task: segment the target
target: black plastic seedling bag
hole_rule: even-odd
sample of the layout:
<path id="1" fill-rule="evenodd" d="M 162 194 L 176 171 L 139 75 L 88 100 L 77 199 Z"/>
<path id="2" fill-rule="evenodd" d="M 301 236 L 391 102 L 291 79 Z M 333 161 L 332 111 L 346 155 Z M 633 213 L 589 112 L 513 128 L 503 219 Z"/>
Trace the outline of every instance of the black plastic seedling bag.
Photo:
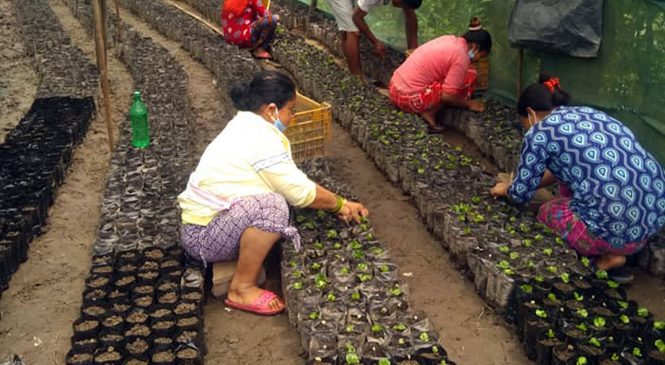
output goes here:
<path id="1" fill-rule="evenodd" d="M 585 58 L 597 57 L 602 38 L 603 0 L 516 0 L 511 16 L 509 26 L 509 40 L 513 46 L 517 46 L 539 51 L 554 52 L 576 57 Z"/>

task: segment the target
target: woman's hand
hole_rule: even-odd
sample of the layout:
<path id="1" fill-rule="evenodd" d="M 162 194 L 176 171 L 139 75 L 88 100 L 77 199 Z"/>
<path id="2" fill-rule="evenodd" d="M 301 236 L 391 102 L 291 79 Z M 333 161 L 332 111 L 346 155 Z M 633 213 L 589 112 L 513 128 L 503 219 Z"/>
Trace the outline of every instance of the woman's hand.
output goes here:
<path id="1" fill-rule="evenodd" d="M 341 210 L 337 213 L 339 218 L 348 223 L 352 220 L 357 223 L 361 223 L 362 217 L 366 217 L 369 215 L 369 211 L 360 203 L 350 201 L 346 201 Z"/>
<path id="2" fill-rule="evenodd" d="M 510 184 L 503 182 L 499 182 L 490 190 L 490 194 L 495 198 L 504 197 L 508 195 L 508 191 L 510 187 Z"/>

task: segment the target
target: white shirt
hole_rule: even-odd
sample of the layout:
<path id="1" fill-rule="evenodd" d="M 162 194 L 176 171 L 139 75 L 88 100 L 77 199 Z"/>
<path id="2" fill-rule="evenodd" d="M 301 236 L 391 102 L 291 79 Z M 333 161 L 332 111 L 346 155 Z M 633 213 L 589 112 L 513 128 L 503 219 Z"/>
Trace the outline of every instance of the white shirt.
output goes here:
<path id="1" fill-rule="evenodd" d="M 182 219 L 184 223 L 207 225 L 219 211 L 226 209 L 232 201 L 245 196 L 274 192 L 284 196 L 288 203 L 297 207 L 306 207 L 316 198 L 316 185 L 302 172 L 297 167 L 292 159 L 289 141 L 276 127 L 255 113 L 240 111 L 206 149 L 195 171 L 191 174 L 187 188 L 178 198 L 182 211 Z"/>
<path id="2" fill-rule="evenodd" d="M 382 6 L 389 4 L 391 0 L 358 0 L 357 3 L 358 7 L 362 10 L 367 13 L 368 12 L 372 9 L 377 7 Z"/>

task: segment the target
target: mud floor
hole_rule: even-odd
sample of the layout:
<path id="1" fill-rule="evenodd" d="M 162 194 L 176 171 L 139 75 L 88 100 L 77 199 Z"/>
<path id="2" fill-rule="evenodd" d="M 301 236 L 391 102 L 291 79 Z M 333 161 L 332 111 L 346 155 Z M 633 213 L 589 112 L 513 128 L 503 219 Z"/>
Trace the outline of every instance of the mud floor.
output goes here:
<path id="1" fill-rule="evenodd" d="M 100 203 L 109 159 L 104 120 L 98 116 L 82 145 L 76 151 L 70 173 L 51 210 L 48 231 L 32 243 L 28 261 L 22 265 L 10 283 L 11 287 L 0 300 L 0 362 L 13 352 L 19 354 L 30 364 L 64 364 L 64 355 L 68 349 L 72 323 L 77 317 L 84 277 L 90 268 L 90 247 L 96 235 Z M 334 125 L 330 154 L 336 161 L 336 173 L 341 181 L 347 183 L 372 212 L 371 219 L 378 237 L 390 250 L 410 288 L 411 306 L 427 311 L 452 358 L 462 364 L 529 364 L 512 333 L 475 293 L 471 283 L 457 271 L 445 252 L 426 230 L 408 197 L 389 183 L 351 140 L 342 128 Z M 209 353 L 206 357 L 207 364 L 242 365 L 260 363 L 291 365 L 300 363 L 297 333 L 289 326 L 286 315 L 263 318 L 226 309 L 221 301 L 209 298 L 205 308 L 206 340 Z M 231 108 L 221 103 L 221 91 L 216 88 L 211 74 L 176 43 L 168 40 L 123 10 L 122 19 L 170 51 L 184 67 L 189 77 L 188 96 L 196 124 L 193 128 L 196 141 L 195 150 L 198 156 L 233 114 Z M 0 76 L 0 130 L 13 121 L 17 121 L 34 99 L 35 75 L 19 49 L 9 52 L 5 42 L 15 32 L 10 1 L 0 0 L 0 58 L 2 65 Z M 119 121 L 128 108 L 132 85 L 131 77 L 111 52 L 109 56 L 114 120 Z M 76 45 L 83 49 L 90 59 L 94 61 L 94 44 L 61 0 L 50 0 L 51 5 Z M 662 316 L 665 309 L 665 285 L 653 279 L 645 279 L 630 292 Z M 11 80 L 6 81 L 5 60 L 12 57 L 19 59 L 11 68 Z M 468 143 L 451 134 L 450 144 Z M 279 283 L 270 279 L 268 286 L 275 290 Z"/>

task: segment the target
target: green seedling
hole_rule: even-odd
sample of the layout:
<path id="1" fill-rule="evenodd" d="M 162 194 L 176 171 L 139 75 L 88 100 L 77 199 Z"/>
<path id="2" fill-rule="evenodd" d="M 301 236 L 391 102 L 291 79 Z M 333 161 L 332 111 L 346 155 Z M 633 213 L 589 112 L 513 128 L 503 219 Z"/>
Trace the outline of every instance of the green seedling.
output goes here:
<path id="1" fill-rule="evenodd" d="M 359 274 L 358 277 L 360 281 L 361 282 L 365 282 L 371 280 L 372 276 L 369 274 Z"/>
<path id="2" fill-rule="evenodd" d="M 614 361 L 619 361 L 620 359 L 620 358 L 619 354 L 615 353 L 613 353 L 610 357 L 611 360 Z"/>
<path id="3" fill-rule="evenodd" d="M 481 198 L 480 196 L 473 196 L 471 199 L 472 203 L 476 204 L 480 203 L 482 199 Z"/>
<path id="4" fill-rule="evenodd" d="M 346 276 L 350 274 L 350 267 L 346 266 L 342 266 L 340 270 L 341 274 Z"/>
<path id="5" fill-rule="evenodd" d="M 384 327 L 382 325 L 378 324 L 374 324 L 371 326 L 371 330 L 373 333 L 377 333 L 380 332 L 384 330 Z"/>
<path id="6" fill-rule="evenodd" d="M 575 300 L 578 301 L 582 301 L 584 300 L 584 296 L 577 292 L 574 292 L 573 295 Z"/>
<path id="7" fill-rule="evenodd" d="M 543 283 L 544 281 L 544 277 L 541 275 L 536 275 L 534 278 L 535 281 L 539 283 Z"/>
<path id="8" fill-rule="evenodd" d="M 335 293 L 329 293 L 327 296 L 327 300 L 330 302 L 335 302 L 337 298 L 336 297 L 334 294 Z"/>
<path id="9" fill-rule="evenodd" d="M 615 289 L 619 287 L 621 285 L 615 281 L 611 280 L 610 279 L 607 283 L 609 288 Z"/>
<path id="10" fill-rule="evenodd" d="M 510 267 L 510 263 L 508 261 L 504 260 L 501 260 L 497 265 L 499 268 L 503 270 L 511 268 Z"/>
<path id="11" fill-rule="evenodd" d="M 564 240 L 562 238 L 558 237 L 555 238 L 555 243 L 559 245 L 564 245 Z"/>
<path id="12" fill-rule="evenodd" d="M 585 267 L 589 267 L 590 265 L 590 259 L 586 257 L 582 257 L 580 261 L 581 261 L 582 265 Z"/>
<path id="13" fill-rule="evenodd" d="M 588 316 L 588 311 L 584 308 L 580 308 L 576 310 L 576 315 L 580 317 L 581 318 L 587 318 Z"/>
<path id="14" fill-rule="evenodd" d="M 430 337 L 428 333 L 426 332 L 421 332 L 418 337 L 420 341 L 424 342 L 428 342 L 430 341 Z"/>
<path id="15" fill-rule="evenodd" d="M 315 320 L 319 318 L 319 313 L 317 312 L 311 312 L 310 314 L 309 312 L 308 318 L 312 320 Z"/>
<path id="16" fill-rule="evenodd" d="M 546 337 L 551 339 L 555 338 L 556 335 L 553 329 L 551 327 L 546 333 Z"/>
<path id="17" fill-rule="evenodd" d="M 333 239 L 338 237 L 338 234 L 336 230 L 328 230 L 326 234 L 326 237 L 329 239 Z"/>
<path id="18" fill-rule="evenodd" d="M 636 347 L 635 346 L 632 350 L 632 355 L 636 357 L 641 358 L 643 356 L 640 348 Z"/>
<path id="19" fill-rule="evenodd" d="M 607 271 L 603 270 L 598 270 L 595 274 L 596 278 L 602 280 L 606 280 L 608 279 L 608 275 Z"/>
<path id="20" fill-rule="evenodd" d="M 595 327 L 600 328 L 604 328 L 606 324 L 606 320 L 602 317 L 595 317 L 593 321 Z"/>
<path id="21" fill-rule="evenodd" d="M 325 218 L 327 214 L 326 211 L 322 210 L 317 210 L 317 214 L 316 212 L 318 218 L 321 219 Z"/>
<path id="22" fill-rule="evenodd" d="M 546 311 L 541 309 L 537 309 L 535 312 L 536 316 L 542 319 L 546 319 L 548 316 L 547 312 Z"/>
<path id="23" fill-rule="evenodd" d="M 336 242 L 333 246 L 333 249 L 340 249 L 342 248 L 342 244 L 340 242 Z"/>
<path id="24" fill-rule="evenodd" d="M 628 324 L 630 323 L 630 319 L 627 315 L 623 314 L 621 316 L 620 314 L 619 320 L 624 324 Z"/>
<path id="25" fill-rule="evenodd" d="M 380 272 L 385 273 L 389 271 L 390 271 L 390 269 L 388 265 L 384 264 L 379 267 Z"/>
<path id="26" fill-rule="evenodd" d="M 580 323 L 576 325 L 576 328 L 584 332 L 586 332 L 588 329 L 587 325 L 584 323 Z"/>
<path id="27" fill-rule="evenodd" d="M 384 249 L 380 247 L 377 246 L 370 248 L 370 252 L 375 255 L 379 255 L 383 253 L 384 251 Z"/>
<path id="28" fill-rule="evenodd" d="M 390 288 L 389 290 L 389 294 L 392 296 L 399 296 L 403 293 L 401 288 L 397 287 Z"/>
<path id="29" fill-rule="evenodd" d="M 665 321 L 655 321 L 653 324 L 653 328 L 656 330 L 661 330 L 659 331 L 665 330 Z"/>
<path id="30" fill-rule="evenodd" d="M 647 308 L 642 307 L 637 310 L 637 314 L 639 317 L 646 318 L 649 316 L 649 312 Z"/>
<path id="31" fill-rule="evenodd" d="M 398 323 L 393 326 L 392 329 L 396 331 L 401 332 L 405 331 L 407 327 L 406 326 L 406 325 L 402 323 Z"/>
<path id="32" fill-rule="evenodd" d="M 576 365 L 587 365 L 588 363 L 588 361 L 586 357 L 582 356 L 578 358 L 576 362 Z"/>
<path id="33" fill-rule="evenodd" d="M 468 236 L 471 235 L 472 231 L 470 227 L 465 227 L 462 232 L 463 237 L 464 236 Z"/>
<path id="34" fill-rule="evenodd" d="M 359 250 L 363 248 L 363 246 L 358 240 L 354 239 L 353 241 L 352 239 L 350 246 L 352 250 Z"/>
<path id="35" fill-rule="evenodd" d="M 524 293 L 528 294 L 532 294 L 533 292 L 533 287 L 530 285 L 526 284 L 522 284 L 521 286 L 520 284 L 520 288 Z"/>
<path id="36" fill-rule="evenodd" d="M 296 218 L 296 222 L 300 224 L 301 223 L 305 222 L 307 219 L 308 218 L 302 215 L 297 215 Z"/>
<path id="37" fill-rule="evenodd" d="M 359 355 L 354 352 L 350 352 L 352 353 L 347 353 L 345 357 L 346 363 L 348 365 L 359 365 L 360 363 L 360 359 Z"/>
<path id="38" fill-rule="evenodd" d="M 303 283 L 299 281 L 295 281 L 297 282 L 294 282 L 293 287 L 295 290 L 301 290 L 303 287 Z"/>
<path id="39" fill-rule="evenodd" d="M 522 241 L 522 245 L 525 247 L 532 247 L 533 245 L 533 241 L 530 239 L 523 239 Z"/>
<path id="40" fill-rule="evenodd" d="M 358 271 L 362 272 L 366 272 L 369 271 L 369 265 L 366 263 L 358 263 L 356 267 Z"/>
<path id="41" fill-rule="evenodd" d="M 481 214 L 474 214 L 473 219 L 474 223 L 475 223 L 479 224 L 484 222 L 485 221 L 485 217 Z"/>
<path id="42" fill-rule="evenodd" d="M 352 292 L 351 299 L 355 301 L 359 301 L 361 299 L 361 295 L 360 292 L 354 292 L 353 294 Z"/>
<path id="43" fill-rule="evenodd" d="M 316 227 L 314 223 L 310 221 L 305 223 L 302 225 L 306 228 L 310 230 L 314 230 Z"/>
<path id="44" fill-rule="evenodd" d="M 355 327 L 353 324 L 347 324 L 345 327 L 345 332 L 350 333 L 354 331 Z"/>
<path id="45" fill-rule="evenodd" d="M 312 244 L 313 248 L 319 250 L 324 249 L 325 247 L 322 242 L 317 241 L 316 242 Z"/>
<path id="46" fill-rule="evenodd" d="M 565 283 L 568 284 L 570 281 L 570 275 L 568 273 L 564 273 L 560 275 L 561 280 Z"/>
<path id="47" fill-rule="evenodd" d="M 542 241 L 544 238 L 544 236 L 540 234 L 538 234 L 534 236 L 534 240 L 537 241 Z"/>
<path id="48" fill-rule="evenodd" d="M 390 360 L 385 358 L 381 358 L 378 362 L 378 365 L 391 365 L 391 364 Z"/>
<path id="49" fill-rule="evenodd" d="M 322 265 L 321 263 L 315 262 L 311 264 L 310 267 L 313 271 L 317 271 L 321 269 Z"/>
<path id="50" fill-rule="evenodd" d="M 558 299 L 554 293 L 549 293 L 547 297 L 549 299 L 552 301 L 558 301 Z"/>
<path id="51" fill-rule="evenodd" d="M 508 254 L 510 252 L 510 248 L 507 246 L 502 246 L 498 248 L 501 253 Z"/>
<path id="52" fill-rule="evenodd" d="M 625 301 L 617 301 L 617 305 L 618 304 L 620 308 L 625 309 L 627 309 L 629 305 L 629 303 Z"/>
<path id="53" fill-rule="evenodd" d="M 657 339 L 654 344 L 657 350 L 662 353 L 665 353 L 665 341 L 662 339 Z"/>
<path id="54" fill-rule="evenodd" d="M 509 269 L 505 269 L 502 271 L 505 275 L 510 276 L 514 276 L 515 274 L 515 272 L 511 269 L 507 268 Z"/>
<path id="55" fill-rule="evenodd" d="M 547 256 L 551 256 L 553 253 L 553 249 L 551 248 L 547 248 L 543 249 L 543 254 Z"/>
<path id="56" fill-rule="evenodd" d="M 511 252 L 509 255 L 510 260 L 517 260 L 520 256 L 520 254 L 516 252 Z"/>
<path id="57" fill-rule="evenodd" d="M 519 226 L 519 230 L 524 233 L 528 233 L 531 232 L 531 228 L 525 223 L 520 223 Z"/>
<path id="58" fill-rule="evenodd" d="M 549 266 L 545 269 L 549 272 L 553 274 L 556 274 L 558 270 L 559 269 L 555 266 Z"/>
<path id="59" fill-rule="evenodd" d="M 364 259 L 365 255 L 365 253 L 361 250 L 353 250 L 352 253 L 352 258 L 354 258 L 356 260 L 360 260 Z"/>

